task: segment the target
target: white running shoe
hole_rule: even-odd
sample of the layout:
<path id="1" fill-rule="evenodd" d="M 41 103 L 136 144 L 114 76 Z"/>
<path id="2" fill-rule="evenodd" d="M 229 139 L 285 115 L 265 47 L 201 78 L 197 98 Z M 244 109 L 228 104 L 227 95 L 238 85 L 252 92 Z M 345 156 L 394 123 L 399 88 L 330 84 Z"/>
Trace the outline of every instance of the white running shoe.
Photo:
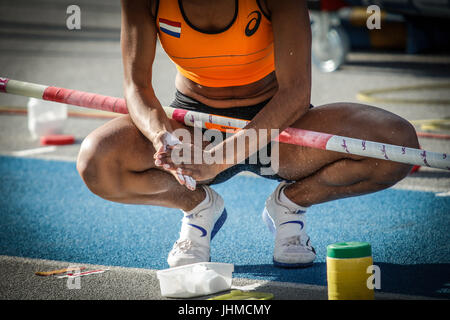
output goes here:
<path id="1" fill-rule="evenodd" d="M 195 213 L 189 214 L 185 214 L 182 220 L 182 225 L 180 233 L 180 237 L 174 244 L 172 249 L 169 253 L 167 261 L 170 267 L 174 267 L 189 264 L 200 262 L 206 262 L 210 261 L 210 242 L 215 235 L 220 229 L 224 223 L 227 217 L 227 213 L 224 207 L 224 202 L 221 196 L 208 186 L 202 186 L 207 194 L 209 201 L 200 203 L 195 209 Z"/>
<path id="2" fill-rule="evenodd" d="M 264 221 L 267 225 L 271 232 L 275 234 L 275 240 L 273 262 L 275 266 L 287 268 L 298 268 L 311 266 L 316 256 L 315 249 L 311 246 L 309 237 L 306 233 L 306 210 L 293 210 L 281 203 L 279 197 L 281 189 L 288 183 L 282 182 L 270 196 L 266 201 L 266 205 L 262 215 Z"/>

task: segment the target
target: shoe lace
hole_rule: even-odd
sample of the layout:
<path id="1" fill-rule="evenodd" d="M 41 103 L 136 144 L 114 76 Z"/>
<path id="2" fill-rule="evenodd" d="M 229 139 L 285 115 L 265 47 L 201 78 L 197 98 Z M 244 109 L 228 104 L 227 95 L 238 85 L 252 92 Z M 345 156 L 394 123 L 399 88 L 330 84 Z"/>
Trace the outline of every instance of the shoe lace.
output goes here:
<path id="1" fill-rule="evenodd" d="M 187 220 L 192 219 L 199 217 L 202 217 L 203 215 L 201 214 L 203 210 L 199 211 L 199 212 L 184 216 L 184 218 L 189 219 Z"/>
<path id="2" fill-rule="evenodd" d="M 285 209 L 284 214 L 295 215 L 299 215 L 304 213 L 306 211 L 300 210 L 289 210 L 287 207 L 286 210 Z"/>
<path id="3" fill-rule="evenodd" d="M 301 239 L 300 235 L 296 235 L 296 236 L 287 237 L 282 245 L 287 247 L 292 246 L 300 246 L 301 244 Z"/>
<path id="4" fill-rule="evenodd" d="M 175 249 L 182 252 L 186 252 L 190 249 L 192 248 L 192 241 L 188 239 L 182 239 L 184 240 L 179 240 L 175 242 L 174 246 L 174 250 Z"/>

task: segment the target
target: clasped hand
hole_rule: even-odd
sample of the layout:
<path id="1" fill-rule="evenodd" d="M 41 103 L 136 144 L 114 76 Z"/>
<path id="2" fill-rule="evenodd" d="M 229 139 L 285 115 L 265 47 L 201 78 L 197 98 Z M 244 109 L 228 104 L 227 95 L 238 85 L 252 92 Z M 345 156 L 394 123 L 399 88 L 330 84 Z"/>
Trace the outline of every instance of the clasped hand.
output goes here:
<path id="1" fill-rule="evenodd" d="M 190 190 L 195 190 L 197 181 L 206 181 L 212 179 L 223 170 L 222 166 L 218 163 L 209 161 L 205 161 L 205 159 L 212 159 L 211 151 L 203 149 L 203 147 L 188 143 L 184 143 L 168 131 L 161 136 L 161 143 L 159 148 L 154 155 L 155 165 L 166 171 L 171 173 L 181 185 L 185 185 Z"/>

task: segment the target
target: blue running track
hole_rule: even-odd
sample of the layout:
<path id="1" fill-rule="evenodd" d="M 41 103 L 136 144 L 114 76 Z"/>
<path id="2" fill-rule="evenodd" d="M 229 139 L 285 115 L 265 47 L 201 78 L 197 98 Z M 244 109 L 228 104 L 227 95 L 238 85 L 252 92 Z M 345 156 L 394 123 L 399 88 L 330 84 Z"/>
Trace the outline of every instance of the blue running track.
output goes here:
<path id="1" fill-rule="evenodd" d="M 326 285 L 326 246 L 331 243 L 343 241 L 366 241 L 372 244 L 374 262 L 381 268 L 381 292 L 387 292 L 445 298 L 450 298 L 450 197 L 436 197 L 433 193 L 390 189 L 369 195 L 335 201 L 311 207 L 308 212 L 307 229 L 318 255 L 314 266 L 306 269 L 289 270 L 272 267 L 273 238 L 260 218 L 266 198 L 276 186 L 277 182 L 248 176 L 237 176 L 213 188 L 224 197 L 228 213 L 228 220 L 212 242 L 212 261 L 233 263 L 235 267 L 234 277 L 259 279 L 319 285 Z M 116 266 L 155 269 L 167 269 L 166 258 L 173 242 L 177 239 L 182 215 L 177 210 L 139 205 L 126 205 L 109 202 L 92 194 L 83 183 L 76 171 L 75 163 L 6 157 L 0 157 L 0 255 L 4 255 Z"/>

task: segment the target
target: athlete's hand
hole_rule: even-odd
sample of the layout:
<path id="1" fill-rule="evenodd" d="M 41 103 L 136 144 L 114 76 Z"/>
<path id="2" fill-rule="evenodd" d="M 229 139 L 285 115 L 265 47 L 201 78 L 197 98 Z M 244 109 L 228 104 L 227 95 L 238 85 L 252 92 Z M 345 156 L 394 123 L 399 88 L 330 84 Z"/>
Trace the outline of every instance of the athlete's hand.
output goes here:
<path id="1" fill-rule="evenodd" d="M 153 143 L 157 151 L 154 155 L 155 165 L 161 167 L 165 170 L 171 173 L 177 180 L 181 184 L 186 186 L 190 190 L 195 190 L 196 186 L 196 180 L 191 176 L 181 173 L 174 168 L 167 164 L 162 161 L 163 155 L 166 155 L 170 148 L 171 148 L 182 143 L 177 137 L 167 131 L 158 135 Z"/>
<path id="2" fill-rule="evenodd" d="M 167 151 L 159 153 L 158 156 L 161 165 L 171 170 L 176 170 L 177 173 L 185 176 L 189 176 L 198 181 L 206 181 L 212 179 L 223 170 L 222 166 L 215 161 L 212 161 L 213 157 L 210 151 L 205 150 L 193 144 L 187 143 L 179 143 L 167 147 Z M 209 161 L 205 161 L 205 159 L 210 159 Z"/>

